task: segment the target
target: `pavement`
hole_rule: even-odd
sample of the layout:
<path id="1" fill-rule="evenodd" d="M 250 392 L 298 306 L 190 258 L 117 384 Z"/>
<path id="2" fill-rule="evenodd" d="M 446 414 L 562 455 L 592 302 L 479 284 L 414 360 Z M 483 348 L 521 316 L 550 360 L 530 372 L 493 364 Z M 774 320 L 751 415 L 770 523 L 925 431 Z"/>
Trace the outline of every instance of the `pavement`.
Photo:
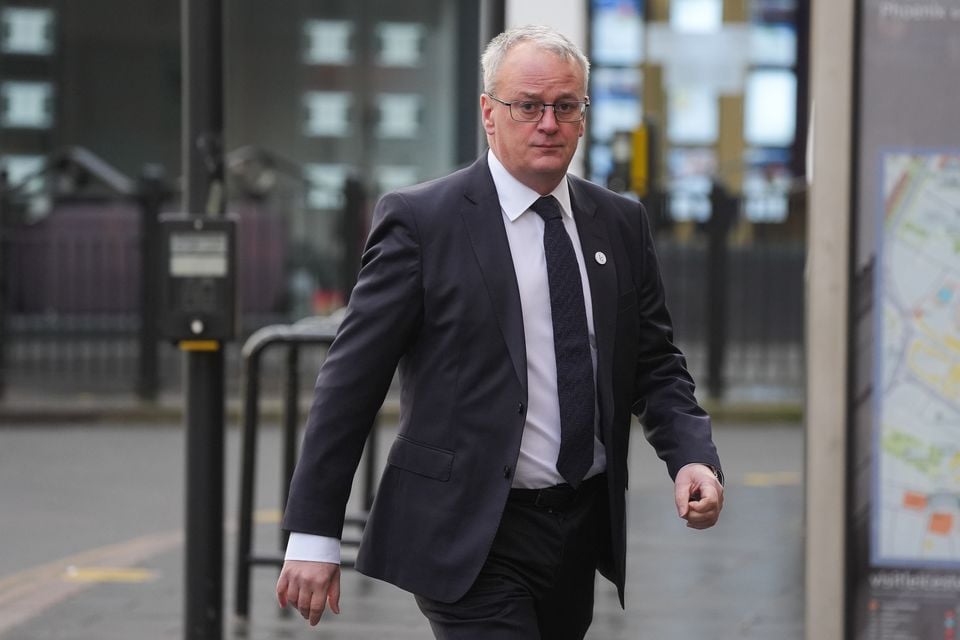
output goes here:
<path id="1" fill-rule="evenodd" d="M 73 415 L 48 412 L 44 421 L 0 411 L 0 541 L 0 640 L 128 640 L 132 638 L 183 638 L 184 432 L 176 416 L 145 421 L 112 413 L 110 420 L 97 420 L 76 404 Z M 714 432 L 727 477 L 726 506 L 717 527 L 701 532 L 686 529 L 675 514 L 670 479 L 637 428 L 632 439 L 626 611 L 620 609 L 613 586 L 598 578 L 594 624 L 587 638 L 610 640 L 627 639 L 800 640 L 803 634 L 802 481 L 803 432 L 798 421 L 718 421 Z M 410 595 L 347 569 L 343 577 L 342 614 L 327 617 L 313 630 L 297 616 L 281 614 L 272 595 L 277 571 L 268 567 L 253 569 L 251 616 L 244 622 L 232 615 L 240 433 L 233 418 L 227 432 L 223 638 L 407 639 L 432 637 Z M 268 417 L 259 439 L 255 543 L 258 552 L 279 547 L 280 431 Z M 385 419 L 378 460 L 383 460 L 395 427 Z M 96 411 L 97 399 L 91 398 L 87 410 Z"/>

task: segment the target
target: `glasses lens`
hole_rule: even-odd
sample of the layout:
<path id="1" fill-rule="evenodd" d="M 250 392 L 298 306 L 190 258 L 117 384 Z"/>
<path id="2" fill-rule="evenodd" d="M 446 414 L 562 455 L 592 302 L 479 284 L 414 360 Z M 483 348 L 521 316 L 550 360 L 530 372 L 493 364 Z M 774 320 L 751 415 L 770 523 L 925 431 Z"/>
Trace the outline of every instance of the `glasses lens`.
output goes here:
<path id="1" fill-rule="evenodd" d="M 517 120 L 522 121 L 538 121 L 542 116 L 544 109 L 544 105 L 542 102 L 520 101 L 512 102 L 510 107 L 512 116 Z"/>
<path id="2" fill-rule="evenodd" d="M 582 117 L 582 103 L 576 102 L 563 102 L 555 104 L 554 108 L 555 116 L 558 121 L 563 122 L 572 122 L 579 121 Z"/>

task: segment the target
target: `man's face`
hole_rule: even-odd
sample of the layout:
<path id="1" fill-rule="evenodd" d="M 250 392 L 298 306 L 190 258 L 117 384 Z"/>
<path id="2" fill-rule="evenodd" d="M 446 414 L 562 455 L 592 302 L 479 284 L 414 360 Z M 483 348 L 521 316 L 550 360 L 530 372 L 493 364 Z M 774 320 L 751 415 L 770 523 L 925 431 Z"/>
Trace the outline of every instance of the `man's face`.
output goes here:
<path id="1" fill-rule="evenodd" d="M 520 122 L 512 119 L 509 108 L 484 94 L 481 98 L 483 123 L 491 149 L 507 170 L 522 183 L 543 195 L 552 191 L 564 176 L 584 131 L 584 122 L 557 122 L 553 109 L 547 107 L 540 122 Z M 532 100 L 553 103 L 560 101 L 580 101 L 585 99 L 585 79 L 582 71 L 574 60 L 565 61 L 553 53 L 538 48 L 531 43 L 522 43 L 511 49 L 502 61 L 496 80 L 495 96 L 506 102 Z"/>

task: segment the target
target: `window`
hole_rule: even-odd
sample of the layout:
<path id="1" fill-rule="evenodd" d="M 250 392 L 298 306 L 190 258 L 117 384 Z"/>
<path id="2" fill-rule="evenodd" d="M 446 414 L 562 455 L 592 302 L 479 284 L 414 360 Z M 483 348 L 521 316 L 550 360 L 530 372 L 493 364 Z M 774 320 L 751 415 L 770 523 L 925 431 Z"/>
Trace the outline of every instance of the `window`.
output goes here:
<path id="1" fill-rule="evenodd" d="M 9 7 L 0 11 L 0 52 L 7 54 L 42 55 L 48 55 L 54 52 L 53 30 L 54 14 L 51 9 L 16 7 Z"/>
<path id="2" fill-rule="evenodd" d="M 711 32 L 720 30 L 722 25 L 723 9 L 721 0 L 672 0 L 670 7 L 670 24 L 674 30 L 682 32 L 695 32 L 700 33 Z"/>
<path id="3" fill-rule="evenodd" d="M 53 92 L 52 84 L 48 82 L 9 81 L 0 84 L 0 125 L 10 128 L 46 129 L 51 127 L 53 123 L 53 110 L 52 106 Z"/>
<path id="4" fill-rule="evenodd" d="M 797 79 L 792 70 L 786 69 L 752 70 L 748 75 L 745 93 L 744 118 L 744 136 L 748 144 L 758 146 L 786 147 L 793 143 L 796 129 L 796 107 Z"/>
<path id="5" fill-rule="evenodd" d="M 354 28 L 353 24 L 347 21 L 325 20 L 307 20 L 304 25 L 304 29 L 306 40 L 306 48 L 304 60 L 307 64 L 345 65 L 352 61 L 351 42 Z"/>
<path id="6" fill-rule="evenodd" d="M 378 95 L 379 112 L 380 116 L 377 127 L 377 136 L 383 138 L 398 138 L 407 139 L 416 137 L 419 130 L 419 117 L 422 97 L 417 94 L 385 94 Z"/>
<path id="7" fill-rule="evenodd" d="M 312 91 L 304 94 L 304 99 L 307 110 L 306 134 L 312 136 L 346 137 L 350 132 L 350 109 L 352 105 L 352 96 L 345 92 L 334 92 Z"/>
<path id="8" fill-rule="evenodd" d="M 333 164 L 311 163 L 304 166 L 304 172 L 310 185 L 307 196 L 308 206 L 315 209 L 340 209 L 343 205 L 343 197 L 344 188 L 349 169 L 346 164 Z"/>
<path id="9" fill-rule="evenodd" d="M 415 67 L 419 66 L 422 53 L 422 42 L 425 30 L 422 24 L 416 23 L 401 23 L 385 22 L 378 25 L 376 30 L 380 44 L 378 63 L 382 66 L 393 67 Z"/>

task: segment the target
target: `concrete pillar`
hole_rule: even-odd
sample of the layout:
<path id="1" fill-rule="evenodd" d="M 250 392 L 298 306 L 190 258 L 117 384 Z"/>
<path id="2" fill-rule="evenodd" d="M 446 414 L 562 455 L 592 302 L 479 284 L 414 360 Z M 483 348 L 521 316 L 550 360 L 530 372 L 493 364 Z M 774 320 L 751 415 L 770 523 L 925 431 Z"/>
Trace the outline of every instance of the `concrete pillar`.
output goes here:
<path id="1" fill-rule="evenodd" d="M 854 3 L 825 0 L 812 3 L 810 89 L 813 102 L 809 150 L 811 188 L 809 200 L 806 325 L 807 329 L 806 455 L 805 468 L 806 504 L 805 639 L 810 640 L 842 640 L 845 632 L 845 549 L 847 508 L 846 504 L 848 324 L 852 131 L 852 109 L 854 78 Z"/>

